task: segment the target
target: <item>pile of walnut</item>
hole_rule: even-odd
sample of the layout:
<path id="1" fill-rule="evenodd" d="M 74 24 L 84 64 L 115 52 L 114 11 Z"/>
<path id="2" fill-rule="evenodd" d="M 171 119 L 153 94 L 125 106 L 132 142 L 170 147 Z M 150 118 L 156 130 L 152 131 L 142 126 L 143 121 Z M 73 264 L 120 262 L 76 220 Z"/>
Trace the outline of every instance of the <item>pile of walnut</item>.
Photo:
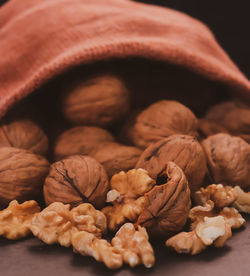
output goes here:
<path id="1" fill-rule="evenodd" d="M 232 230 L 240 227 L 246 222 L 239 212 L 250 213 L 250 108 L 235 102 L 225 102 L 211 108 L 204 117 L 198 120 L 190 109 L 179 102 L 164 100 L 154 103 L 141 111 L 131 110 L 130 100 L 131 94 L 121 78 L 113 75 L 100 75 L 83 81 L 76 80 L 69 85 L 62 85 L 61 110 L 64 117 L 73 127 L 60 133 L 55 141 L 49 144 L 48 138 L 42 129 L 29 119 L 7 121 L 0 126 L 0 204 L 4 208 L 0 213 L 0 234 L 9 239 L 20 239 L 32 234 L 48 244 L 58 243 L 62 246 L 72 246 L 74 252 L 91 256 L 112 269 L 120 268 L 125 263 L 132 267 L 142 264 L 146 267 L 152 267 L 155 262 L 154 252 L 149 240 L 157 238 L 166 242 L 166 246 L 180 253 L 197 254 L 210 245 L 221 248 L 232 235 Z M 47 206 L 41 211 L 37 202 L 42 198 Z M 52 157 L 51 164 L 47 160 L 49 149 Z M 106 233 L 113 234 L 112 240 L 106 239 Z M 190 227 L 190 232 L 181 232 L 184 227 Z M 127 116 L 127 121 L 121 127 L 117 127 Z M 107 129 L 117 129 L 112 135 Z"/>

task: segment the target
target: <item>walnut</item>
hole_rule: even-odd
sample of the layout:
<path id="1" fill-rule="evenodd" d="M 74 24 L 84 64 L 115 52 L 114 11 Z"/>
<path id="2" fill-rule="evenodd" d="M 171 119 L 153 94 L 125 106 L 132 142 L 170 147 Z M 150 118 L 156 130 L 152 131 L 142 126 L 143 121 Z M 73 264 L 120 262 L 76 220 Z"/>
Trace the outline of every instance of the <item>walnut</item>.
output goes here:
<path id="1" fill-rule="evenodd" d="M 234 202 L 233 201 L 233 206 L 238 210 L 241 212 L 249 213 L 250 215 L 250 192 L 247 193 L 242 190 L 239 186 L 235 186 L 233 189 L 233 192 L 236 198 Z"/>
<path id="2" fill-rule="evenodd" d="M 89 126 L 78 126 L 80 127 L 75 127 L 68 130 L 64 132 L 60 135 L 55 143 L 54 152 L 54 160 L 60 160 L 66 157 L 73 155 L 89 155 L 92 150 L 98 145 L 105 142 L 113 142 L 114 138 L 109 132 L 101 128 Z"/>
<path id="3" fill-rule="evenodd" d="M 139 114 L 136 119 L 134 123 L 128 131 L 128 136 L 131 142 L 135 145 L 144 149 L 152 143 L 162 139 L 169 136 L 176 134 L 185 134 L 190 135 L 197 136 L 198 122 L 195 116 L 189 108 L 176 101 L 172 101 L 162 100 L 151 105 L 146 109 Z"/>
<path id="4" fill-rule="evenodd" d="M 70 204 L 65 205 L 59 202 L 54 202 L 47 207 L 41 212 L 34 216 L 29 227 L 32 232 L 34 236 L 36 236 L 44 242 L 48 244 L 58 243 L 63 246 L 67 247 L 71 245 L 73 232 L 74 233 L 81 231 L 92 233 L 95 237 L 101 237 L 106 231 L 106 219 L 104 215 L 99 211 L 94 208 L 91 204 L 84 203 L 74 208 L 70 211 Z"/>
<path id="5" fill-rule="evenodd" d="M 4 209 L 5 210 L 0 211 L 0 235 L 2 235 L 9 239 L 13 240 L 23 238 L 29 235 L 31 232 L 29 228 L 30 221 L 31 221 L 34 215 L 40 211 L 40 208 L 36 202 L 36 201 L 32 200 L 24 202 L 25 203 L 19 204 L 16 200 L 12 200 L 9 204 L 8 208 Z"/>
<path id="6" fill-rule="evenodd" d="M 112 269 L 116 269 L 121 267 L 123 263 L 123 259 L 122 256 L 119 251 L 112 246 L 109 242 L 103 239 L 99 239 L 94 235 L 85 231 L 83 231 L 79 232 L 73 233 L 72 238 L 72 244 L 74 251 L 74 252 L 79 253 L 84 256 L 90 256 L 94 257 L 97 261 L 100 261 L 104 263 L 108 268 Z"/>
<path id="7" fill-rule="evenodd" d="M 211 107 L 206 114 L 206 118 L 219 124 L 228 130 L 232 135 L 239 136 L 244 139 L 250 144 L 250 107 L 241 102 L 231 101 L 227 101 Z"/>
<path id="8" fill-rule="evenodd" d="M 205 119 L 199 119 L 198 126 L 199 124 L 199 133 L 202 138 L 205 138 L 211 135 L 213 135 L 219 133 L 228 133 L 227 129 L 222 126 L 217 122 L 211 120 Z"/>
<path id="9" fill-rule="evenodd" d="M 48 173 L 49 169 L 49 164 L 47 160 L 43 157 L 30 152 L 23 149 L 19 149 L 12 147 L 2 147 L 0 150 L 0 204 L 6 205 L 12 200 L 16 199 L 19 201 L 23 201 L 31 199 L 36 198 L 42 194 L 42 187 L 44 180 Z"/>
<path id="10" fill-rule="evenodd" d="M 137 231 L 132 223 L 125 223 L 119 230 L 114 237 L 111 242 L 114 248 L 122 255 L 124 262 L 129 264 L 131 268 L 143 263 L 145 267 L 150 268 L 154 265 L 155 261 L 154 252 L 152 247 L 149 241 L 148 235 L 145 228 L 139 226 Z"/>
<path id="11" fill-rule="evenodd" d="M 195 138 L 191 136 L 183 135 L 173 135 L 151 145 L 143 152 L 136 165 L 136 168 L 142 168 L 148 171 L 150 176 L 155 179 L 165 170 L 165 166 L 168 161 L 172 161 L 176 163 L 183 171 L 187 178 L 191 191 L 197 190 L 201 185 L 207 170 L 206 165 L 206 160 L 205 155 L 201 146 Z"/>
<path id="12" fill-rule="evenodd" d="M 66 119 L 74 125 L 89 125 L 106 126 L 118 121 L 128 113 L 130 105 L 129 100 L 129 93 L 122 80 L 115 76 L 111 75 L 101 75 L 86 80 L 82 80 L 82 77 L 77 76 L 75 80 L 68 81 L 68 85 L 65 86 L 65 93 L 62 94 L 62 111 Z"/>
<path id="13" fill-rule="evenodd" d="M 109 177 L 111 177 L 115 174 L 121 171 L 126 171 L 131 169 L 134 168 L 142 152 L 141 150 L 135 147 L 130 146 L 126 146 L 118 143 L 112 142 L 108 142 L 100 144 L 89 154 L 101 163 L 105 169 Z"/>
<path id="14" fill-rule="evenodd" d="M 88 156 L 82 156 L 72 156 L 60 161 L 53 163 L 50 168 L 49 175 L 46 177 L 44 185 L 44 198 L 47 205 L 53 202 L 57 202 L 69 203 L 73 207 L 79 205 L 80 203 L 87 202 L 91 203 L 98 208 L 102 207 L 105 203 L 105 199 L 109 186 L 108 177 L 103 167 L 94 159 Z"/>
<path id="15" fill-rule="evenodd" d="M 48 138 L 40 127 L 33 122 L 29 120 L 18 120 L 10 123 L 1 125 L 0 128 L 0 147 L 12 147 L 24 149 L 28 150 L 36 154 L 42 155 L 46 156 L 48 149 Z"/>
<path id="16" fill-rule="evenodd" d="M 185 176 L 180 168 L 172 162 L 168 162 L 165 169 L 162 173 L 157 184 L 150 178 L 145 170 L 141 169 L 135 169 L 126 173 L 122 172 L 113 176 L 110 183 L 111 189 L 111 195 L 108 194 L 108 199 L 111 198 L 113 206 L 106 207 L 102 210 L 107 217 L 109 229 L 113 231 L 126 221 L 130 221 L 147 228 L 149 234 L 155 237 L 167 236 L 180 230 L 186 222 L 191 203 L 190 202 L 190 191 Z"/>
<path id="17" fill-rule="evenodd" d="M 238 137 L 234 137 L 228 134 L 221 134 L 223 133 L 210 136 L 201 143 L 205 151 L 207 157 L 208 165 L 210 171 L 215 183 L 221 183 L 224 185 L 234 186 L 238 185 L 246 190 L 250 189 L 250 145 L 242 139 Z"/>
<path id="18" fill-rule="evenodd" d="M 196 191 L 193 195 L 193 198 L 196 204 L 200 205 L 204 205 L 208 200 L 212 200 L 215 204 L 216 207 L 221 208 L 225 207 L 230 205 L 235 201 L 236 197 L 231 186 L 224 186 L 221 184 L 211 184 L 205 188 L 201 187 L 200 190 Z"/>

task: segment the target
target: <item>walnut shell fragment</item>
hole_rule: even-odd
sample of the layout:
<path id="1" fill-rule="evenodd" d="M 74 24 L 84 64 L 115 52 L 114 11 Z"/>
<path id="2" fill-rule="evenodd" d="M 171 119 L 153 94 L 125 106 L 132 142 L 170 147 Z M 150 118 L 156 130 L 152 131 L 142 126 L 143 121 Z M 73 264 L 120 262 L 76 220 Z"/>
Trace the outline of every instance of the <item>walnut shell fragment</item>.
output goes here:
<path id="1" fill-rule="evenodd" d="M 183 135 L 173 135 L 169 137 L 152 144 L 143 152 L 136 165 L 136 168 L 142 168 L 148 171 L 149 175 L 155 180 L 165 169 L 166 164 L 168 161 L 172 161 L 178 165 L 183 171 L 188 181 L 189 186 L 192 192 L 198 189 L 201 185 L 207 170 L 206 163 L 206 159 L 205 155 L 201 146 L 195 138 L 191 136 Z"/>
<path id="2" fill-rule="evenodd" d="M 133 125 L 128 130 L 128 136 L 130 141 L 135 145 L 139 147 L 144 149 L 152 143 L 161 140 L 166 137 L 176 134 L 185 134 L 193 136 L 197 136 L 198 122 L 195 116 L 189 108 L 176 101 L 172 101 L 162 100 L 151 105 L 146 109 L 139 114 L 136 119 Z"/>
<path id="3" fill-rule="evenodd" d="M 98 145 L 105 142 L 114 142 L 114 137 L 107 131 L 101 128 L 90 126 L 79 126 L 67 130 L 60 135 L 55 143 L 54 152 L 54 159 L 57 161 L 72 155 L 89 155 L 92 150 Z"/>
<path id="4" fill-rule="evenodd" d="M 250 188 L 250 145 L 241 138 L 232 136 L 228 134 L 218 134 L 210 136 L 201 143 L 203 147 L 207 157 L 208 166 L 215 183 L 221 183 L 225 185 L 233 186 L 237 185 L 244 189 L 249 190 Z"/>
<path id="5" fill-rule="evenodd" d="M 24 202 L 25 203 L 20 204 L 15 200 L 10 202 L 8 207 L 0 212 L 0 235 L 4 236 L 8 239 L 14 240 L 27 237 L 31 232 L 29 226 L 31 221 L 33 217 L 36 213 L 40 212 L 40 208 L 36 201 L 32 200 Z"/>
<path id="6" fill-rule="evenodd" d="M 85 203 L 79 205 L 71 210 L 69 204 L 64 205 L 63 203 L 58 202 L 54 202 L 39 213 L 34 216 L 29 227 L 33 234 L 44 242 L 48 244 L 58 243 L 62 246 L 69 247 L 72 242 L 72 235 L 77 232 L 84 231 L 92 234 L 96 237 L 100 238 L 102 234 L 106 232 L 106 219 L 104 215 L 99 211 L 94 208 L 91 204 Z"/>
<path id="7" fill-rule="evenodd" d="M 245 105 L 243 102 L 227 101 L 228 102 L 223 102 L 211 107 L 208 111 L 206 115 L 206 119 L 208 119 L 217 123 L 226 128 L 229 133 L 235 136 L 239 136 L 245 140 L 250 144 L 250 106 Z"/>
<path id="8" fill-rule="evenodd" d="M 62 93 L 62 111 L 66 119 L 71 123 L 75 125 L 87 125 L 106 126 L 115 123 L 124 117 L 128 112 L 130 107 L 129 92 L 121 79 L 111 74 L 109 75 L 102 75 L 85 80 L 80 77 L 68 81 L 69 85 L 64 86 L 64 93 Z"/>
<path id="9" fill-rule="evenodd" d="M 77 156 L 72 156 L 52 164 L 50 168 L 49 175 L 45 178 L 43 193 L 44 191 L 44 198 L 47 205 L 51 204 L 53 202 L 62 202 L 66 204 L 69 204 L 74 207 L 82 203 L 91 203 L 98 208 L 102 207 L 105 203 L 105 197 L 109 187 L 108 177 L 103 167 L 94 159 L 88 156 L 84 156 L 76 155 Z"/>
<path id="10" fill-rule="evenodd" d="M 123 145 L 118 143 L 112 142 L 107 142 L 101 144 L 94 149 L 90 154 L 93 157 L 101 163 L 105 169 L 109 177 L 111 177 L 115 174 L 121 171 L 127 171 L 135 167 L 136 164 L 142 152 L 141 150 L 135 147 Z"/>
<path id="11" fill-rule="evenodd" d="M 36 154 L 46 156 L 48 151 L 48 138 L 40 127 L 33 122 L 29 120 L 17 120 L 0 126 L 0 147 L 12 147 L 24 149 L 28 150 Z"/>
<path id="12" fill-rule="evenodd" d="M 127 221 L 133 222 L 146 228 L 150 235 L 156 237 L 167 236 L 180 230 L 186 222 L 191 204 L 190 199 L 190 191 L 184 174 L 180 168 L 172 162 L 168 162 L 165 171 L 162 172 L 161 177 L 161 182 L 158 182 L 155 186 L 155 182 L 150 178 L 145 170 L 139 169 L 130 171 L 126 174 L 122 172 L 114 176 L 111 180 L 111 186 L 112 190 L 108 193 L 108 198 L 111 198 L 110 202 L 114 205 L 106 207 L 102 210 L 107 217 L 109 229 L 113 231 L 117 229 L 122 224 Z M 127 185 L 123 184 L 126 178 L 130 179 Z M 114 192 L 115 189 L 118 193 Z"/>
<path id="13" fill-rule="evenodd" d="M 11 201 L 15 199 L 19 201 L 23 201 L 31 199 L 36 198 L 42 194 L 42 187 L 44 180 L 48 173 L 49 169 L 49 164 L 47 160 L 43 157 L 30 152 L 23 149 L 19 149 L 12 147 L 2 147 L 0 150 L 0 204 L 7 205 Z"/>

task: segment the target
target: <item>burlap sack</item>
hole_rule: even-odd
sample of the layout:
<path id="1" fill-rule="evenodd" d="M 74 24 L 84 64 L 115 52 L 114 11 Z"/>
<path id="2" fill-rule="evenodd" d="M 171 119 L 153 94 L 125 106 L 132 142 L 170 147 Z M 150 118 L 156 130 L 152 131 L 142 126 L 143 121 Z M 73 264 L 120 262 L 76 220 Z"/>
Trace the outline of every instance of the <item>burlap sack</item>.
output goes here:
<path id="1" fill-rule="evenodd" d="M 0 119 L 12 105 L 29 94 L 48 80 L 62 72 L 77 65 L 91 63 L 95 61 L 117 58 L 139 57 L 161 61 L 187 68 L 209 79 L 214 80 L 234 89 L 237 94 L 250 99 L 250 83 L 219 45 L 210 30 L 199 21 L 179 12 L 170 9 L 137 3 L 127 0 L 11 0 L 0 9 Z"/>

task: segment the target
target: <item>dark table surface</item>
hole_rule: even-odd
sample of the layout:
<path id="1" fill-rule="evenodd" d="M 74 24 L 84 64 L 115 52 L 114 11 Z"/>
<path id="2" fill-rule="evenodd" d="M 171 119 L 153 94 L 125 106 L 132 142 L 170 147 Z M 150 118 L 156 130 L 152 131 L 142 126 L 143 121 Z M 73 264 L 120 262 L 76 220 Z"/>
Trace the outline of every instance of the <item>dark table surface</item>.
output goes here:
<path id="1" fill-rule="evenodd" d="M 154 245 L 156 256 L 156 263 L 155 267 L 151 269 L 147 269 L 142 266 L 132 269 L 125 265 L 121 270 L 114 271 L 110 271 L 102 264 L 89 257 L 84 257 L 72 252 L 71 248 L 64 248 L 57 245 L 47 245 L 35 238 L 31 238 L 18 241 L 9 241 L 0 237 L 0 275 L 9 276 L 26 276 L 30 275 L 43 276 L 64 276 L 69 275 L 73 276 L 114 275 L 125 276 L 134 275 L 160 275 L 191 276 L 229 276 L 233 275 L 240 276 L 250 276 L 250 216 L 244 216 L 247 220 L 246 225 L 240 230 L 234 231 L 233 236 L 224 248 L 216 248 L 210 247 L 200 254 L 195 256 L 179 255 L 174 252 L 170 252 L 163 244 L 155 243 Z"/>

